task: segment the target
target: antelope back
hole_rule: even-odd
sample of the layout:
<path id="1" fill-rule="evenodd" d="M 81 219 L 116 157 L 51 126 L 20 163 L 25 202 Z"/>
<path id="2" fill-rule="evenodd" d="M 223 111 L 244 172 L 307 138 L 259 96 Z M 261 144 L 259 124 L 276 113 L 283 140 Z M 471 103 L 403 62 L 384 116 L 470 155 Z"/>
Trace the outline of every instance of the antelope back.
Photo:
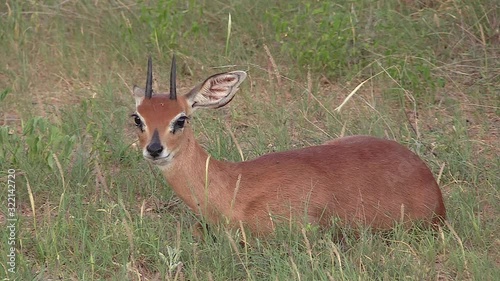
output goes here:
<path id="1" fill-rule="evenodd" d="M 251 221 L 258 217 L 259 224 L 253 228 L 260 229 L 273 229 L 273 220 L 268 218 L 273 215 L 275 223 L 280 218 L 296 217 L 310 223 L 328 226 L 332 223 L 332 218 L 338 218 L 345 225 L 369 225 L 376 229 L 387 229 L 392 227 L 395 222 L 409 222 L 420 221 L 428 225 L 440 224 L 445 218 L 445 209 L 441 192 L 430 170 L 418 156 L 397 142 L 368 136 L 351 136 L 334 140 L 322 145 L 269 154 L 247 162 L 238 163 L 237 171 L 241 171 L 240 187 L 236 201 L 234 205 L 242 221 Z"/>

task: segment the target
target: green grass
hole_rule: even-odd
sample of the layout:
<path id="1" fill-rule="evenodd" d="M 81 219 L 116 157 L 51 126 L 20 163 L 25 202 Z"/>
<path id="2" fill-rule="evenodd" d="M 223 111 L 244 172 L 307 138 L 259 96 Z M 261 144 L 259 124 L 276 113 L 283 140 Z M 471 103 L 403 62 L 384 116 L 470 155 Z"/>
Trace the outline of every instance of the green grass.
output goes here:
<path id="1" fill-rule="evenodd" d="M 9 169 L 16 169 L 16 273 L 8 273 L 9 231 L 0 231 L 0 279 L 5 280 L 416 280 L 497 280 L 500 275 L 500 207 L 499 122 L 500 110 L 498 7 L 495 1 L 332 1 L 234 1 L 224 2 L 163 0 L 165 1 L 8 1 L 0 5 L 0 176 L 1 182 L 0 227 L 7 228 L 7 182 Z M 178 55 L 180 91 L 184 92 L 211 74 L 231 69 L 246 69 L 250 76 L 229 106 L 217 111 L 197 112 L 192 124 L 199 140 L 215 158 L 239 161 L 238 143 L 246 160 L 270 152 L 316 144 L 341 135 L 366 134 L 395 139 L 419 154 L 439 178 L 448 212 L 448 225 L 438 232 L 395 230 L 388 235 L 362 230 L 358 236 L 347 229 L 345 242 L 334 242 L 335 229 L 321 234 L 313 225 L 304 229 L 280 228 L 273 237 L 262 239 L 214 225 L 202 242 L 192 236 L 191 227 L 198 219 L 183 204 L 178 202 L 159 172 L 144 161 L 134 144 L 132 84 L 144 84 L 146 57 L 152 54 L 158 84 L 162 90 L 167 90 L 169 61 L 173 52 Z M 335 110 L 361 82 L 366 81 L 339 111 Z M 238 243 L 245 238 L 250 242 L 246 248 Z"/>

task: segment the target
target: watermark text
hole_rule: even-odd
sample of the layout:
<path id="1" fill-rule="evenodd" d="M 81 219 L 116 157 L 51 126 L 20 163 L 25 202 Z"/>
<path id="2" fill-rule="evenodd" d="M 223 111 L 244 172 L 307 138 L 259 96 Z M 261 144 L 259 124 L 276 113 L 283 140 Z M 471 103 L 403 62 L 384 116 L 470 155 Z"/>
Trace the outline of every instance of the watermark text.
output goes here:
<path id="1" fill-rule="evenodd" d="M 7 211 L 6 226 L 8 235 L 7 244 L 7 271 L 11 273 L 16 273 L 16 244 L 17 232 L 16 193 L 16 174 L 14 169 L 9 169 L 7 172 Z"/>

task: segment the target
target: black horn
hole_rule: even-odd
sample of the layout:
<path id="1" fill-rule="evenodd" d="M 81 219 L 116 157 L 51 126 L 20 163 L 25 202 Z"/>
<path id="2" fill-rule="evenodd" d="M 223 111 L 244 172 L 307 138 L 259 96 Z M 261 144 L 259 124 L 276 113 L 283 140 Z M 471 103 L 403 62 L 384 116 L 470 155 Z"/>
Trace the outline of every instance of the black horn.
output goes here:
<path id="1" fill-rule="evenodd" d="M 147 81 L 146 84 L 145 96 L 147 99 L 151 99 L 153 91 L 152 88 L 152 60 L 150 55 L 148 58 Z"/>
<path id="2" fill-rule="evenodd" d="M 172 60 L 171 70 L 170 81 L 170 97 L 168 97 L 172 100 L 176 100 L 176 62 L 175 55 L 173 55 Z"/>

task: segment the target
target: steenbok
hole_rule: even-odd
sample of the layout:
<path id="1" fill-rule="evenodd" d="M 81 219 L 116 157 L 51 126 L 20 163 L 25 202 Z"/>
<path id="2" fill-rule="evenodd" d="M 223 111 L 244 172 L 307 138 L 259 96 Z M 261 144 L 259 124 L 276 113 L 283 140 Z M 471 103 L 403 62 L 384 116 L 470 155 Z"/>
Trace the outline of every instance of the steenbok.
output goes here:
<path id="1" fill-rule="evenodd" d="M 390 229 L 397 222 L 410 223 L 418 221 L 428 225 L 440 224 L 445 218 L 445 208 L 440 189 L 428 167 L 420 158 L 408 149 L 394 141 L 367 136 L 353 136 L 336 139 L 321 145 L 299 149 L 267 154 L 253 160 L 241 162 L 227 162 L 214 159 L 197 143 L 190 124 L 191 115 L 198 109 L 219 108 L 230 102 L 247 75 L 241 70 L 212 75 L 185 95 L 177 95 L 175 57 L 172 61 L 169 93 L 154 93 L 152 87 L 152 63 L 149 57 L 145 90 L 134 85 L 133 93 L 136 103 L 136 111 L 133 115 L 143 156 L 162 171 L 169 185 L 192 211 L 213 223 L 227 223 L 231 227 L 243 226 L 256 234 L 263 235 L 271 233 L 279 222 L 295 222 L 301 224 L 315 224 L 327 228 L 336 220 L 343 226 L 365 225 L 377 230 Z"/>

